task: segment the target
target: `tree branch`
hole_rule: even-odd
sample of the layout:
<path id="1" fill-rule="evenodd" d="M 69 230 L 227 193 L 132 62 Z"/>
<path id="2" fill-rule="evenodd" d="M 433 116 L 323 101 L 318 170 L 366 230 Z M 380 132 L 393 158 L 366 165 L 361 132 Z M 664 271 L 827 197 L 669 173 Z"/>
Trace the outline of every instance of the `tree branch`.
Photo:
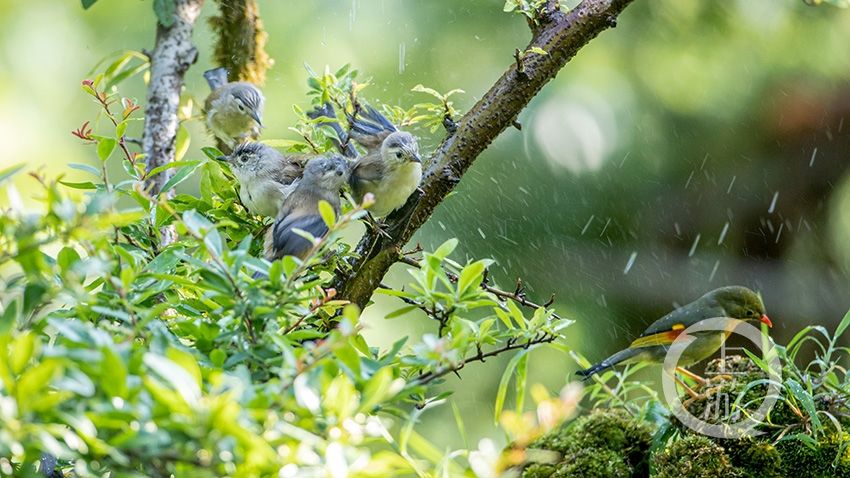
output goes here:
<path id="1" fill-rule="evenodd" d="M 209 20 L 212 27 L 218 36 L 215 49 L 215 60 L 218 65 L 227 68 L 231 81 L 241 80 L 260 85 L 264 84 L 266 71 L 273 63 L 266 52 L 265 47 L 268 35 L 263 28 L 259 13 L 259 8 L 255 0 L 218 0 L 220 15 Z"/>
<path id="2" fill-rule="evenodd" d="M 359 256 L 352 265 L 352 273 L 339 278 L 335 285 L 343 298 L 364 307 L 390 267 L 399 260 L 402 248 L 452 190 L 475 160 L 501 132 L 514 124 L 518 115 L 547 82 L 554 78 L 561 69 L 579 50 L 602 31 L 615 25 L 616 16 L 633 0 L 585 0 L 568 13 L 547 8 L 547 16 L 536 30 L 526 51 L 535 46 L 546 51 L 545 55 L 531 53 L 523 59 L 524 73 L 520 75 L 514 63 L 471 110 L 458 121 L 456 131 L 446 137 L 433 156 L 421 187 L 422 193 L 411 197 L 405 206 L 388 218 L 392 233 L 390 239 L 369 231 L 354 250 Z M 554 7 L 558 2 L 550 2 Z"/>
<path id="3" fill-rule="evenodd" d="M 148 173 L 156 168 L 172 162 L 175 156 L 175 147 L 178 124 L 177 114 L 185 72 L 197 60 L 197 51 L 192 42 L 193 25 L 200 14 L 203 0 L 175 0 L 175 7 L 172 24 L 167 27 L 157 22 L 156 42 L 154 50 L 150 55 L 151 61 L 151 77 L 148 89 L 142 145 Z M 173 174 L 173 170 L 167 170 L 146 179 L 145 187 L 153 195 L 158 195 L 167 181 Z M 170 242 L 169 238 L 164 234 L 163 243 Z"/>
<path id="4" fill-rule="evenodd" d="M 473 362 L 483 362 L 487 359 L 512 350 L 525 349 L 537 344 L 553 342 L 558 336 L 542 333 L 524 342 L 518 342 L 514 339 L 511 339 L 503 346 L 485 353 L 479 348 L 477 354 L 464 359 L 459 363 L 426 373 L 418 376 L 410 380 L 410 384 L 425 385 L 448 374 L 455 373 L 464 368 L 466 364 Z"/>
<path id="5" fill-rule="evenodd" d="M 554 295 L 545 303 L 541 305 L 527 299 L 524 291 L 524 287 L 521 280 L 517 280 L 517 285 L 514 292 L 506 291 L 493 286 L 489 285 L 485 273 L 485 279 L 478 285 L 481 289 L 494 295 L 502 301 L 511 300 L 523 306 L 531 309 L 548 308 L 554 301 Z M 421 267 L 420 263 L 416 260 L 407 256 L 403 256 L 397 261 L 417 268 Z M 457 275 L 446 271 L 447 278 L 453 283 L 457 283 L 458 279 Z M 553 312 L 552 318 L 560 321 L 565 319 Z M 408 299 L 404 302 L 413 305 L 421 306 L 417 302 Z M 388 288 L 382 285 L 381 287 Z"/>

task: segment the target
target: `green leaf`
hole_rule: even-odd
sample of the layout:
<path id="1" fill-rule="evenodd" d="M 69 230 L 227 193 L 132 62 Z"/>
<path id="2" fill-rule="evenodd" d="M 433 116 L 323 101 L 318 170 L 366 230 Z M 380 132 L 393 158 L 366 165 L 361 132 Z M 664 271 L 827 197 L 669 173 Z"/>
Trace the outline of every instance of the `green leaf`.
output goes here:
<path id="1" fill-rule="evenodd" d="M 19 335 L 12 344 L 10 362 L 12 373 L 16 375 L 22 372 L 28 363 L 34 352 L 36 344 L 36 337 L 32 332 L 26 331 Z"/>
<path id="2" fill-rule="evenodd" d="M 512 375 L 518 364 L 530 349 L 522 349 L 509 361 L 502 375 L 498 389 L 495 404 L 494 422 L 498 425 L 499 421 L 504 405 L 507 393 L 507 389 Z"/>
<path id="3" fill-rule="evenodd" d="M 181 183 L 190 175 L 195 171 L 202 162 L 200 161 L 192 161 L 191 163 L 178 169 L 172 177 L 164 184 L 160 194 L 164 194 Z"/>
<path id="4" fill-rule="evenodd" d="M 176 8 L 175 0 L 154 0 L 153 8 L 159 23 L 165 27 L 170 27 L 174 24 Z"/>
<path id="5" fill-rule="evenodd" d="M 326 201 L 320 200 L 318 204 L 318 208 L 321 216 L 326 225 L 330 228 L 333 228 L 336 222 L 336 214 L 332 206 Z"/>
<path id="6" fill-rule="evenodd" d="M 186 404 L 192 406 L 200 400 L 201 392 L 194 377 L 182 367 L 173 361 L 159 355 L 152 353 L 146 353 L 143 358 L 144 364 L 161 377 L 177 392 Z"/>
<path id="7" fill-rule="evenodd" d="M 166 356 L 171 360 L 178 364 L 190 374 L 195 380 L 195 382 L 199 388 L 202 386 L 202 376 L 200 368 L 195 358 L 189 353 L 179 349 L 172 347 L 166 351 Z"/>
<path id="8" fill-rule="evenodd" d="M 101 171 L 94 167 L 86 164 L 70 163 L 69 166 L 73 169 L 75 169 L 88 172 L 99 178 L 101 177 Z"/>
<path id="9" fill-rule="evenodd" d="M 24 168 L 25 164 L 19 164 L 14 166 L 13 166 L 0 170 L 0 183 L 11 177 Z"/>
<path id="10" fill-rule="evenodd" d="M 547 52 L 541 48 L 536 46 L 535 46 L 528 49 L 527 52 L 534 53 L 540 55 L 548 55 L 548 52 Z"/>
<path id="11" fill-rule="evenodd" d="M 103 360 L 102 366 L 103 372 L 100 383 L 104 391 L 111 397 L 117 397 L 126 398 L 128 393 L 127 380 L 127 368 L 124 362 L 121 358 L 115 351 L 108 347 L 102 348 Z"/>
<path id="12" fill-rule="evenodd" d="M 191 141 L 191 139 L 188 131 L 181 122 L 176 136 L 175 153 L 175 161 L 180 161 L 185 155 L 189 148 Z"/>
<path id="13" fill-rule="evenodd" d="M 53 378 L 60 370 L 60 364 L 58 360 L 47 360 L 29 369 L 21 375 L 17 383 L 15 392 L 20 412 L 26 412 L 31 409 L 31 406 L 34 399 L 44 394 L 48 385 Z"/>
<path id="14" fill-rule="evenodd" d="M 515 383 L 516 389 L 516 406 L 515 408 L 517 413 L 522 413 L 524 406 L 524 402 L 526 393 L 528 365 L 528 354 L 523 354 L 517 364 Z"/>
<path id="15" fill-rule="evenodd" d="M 70 246 L 66 246 L 61 250 L 57 256 L 57 263 L 63 273 L 67 273 L 75 263 L 77 263 L 80 259 L 79 255 L 74 248 Z"/>
<path id="16" fill-rule="evenodd" d="M 59 183 L 63 185 L 73 189 L 86 190 L 96 190 L 97 186 L 92 182 L 88 181 L 84 182 L 73 182 L 59 181 Z"/>
<path id="17" fill-rule="evenodd" d="M 850 325 L 850 311 L 848 311 L 843 318 L 836 329 L 834 336 L 836 339 L 842 335 Z"/>
<path id="18" fill-rule="evenodd" d="M 801 384 L 792 379 L 787 379 L 785 383 L 786 387 L 800 404 L 809 416 L 810 421 L 816 435 L 821 428 L 821 423 L 817 414 L 817 410 L 815 406 L 814 400 L 811 394 L 803 388 Z"/>
<path id="19" fill-rule="evenodd" d="M 458 239 L 453 238 L 446 241 L 435 250 L 431 255 L 441 260 L 445 259 L 448 256 L 454 251 L 458 244 Z"/>
<path id="20" fill-rule="evenodd" d="M 211 160 L 217 161 L 219 157 L 223 156 L 222 152 L 216 148 L 212 147 L 204 147 L 200 150 Z"/>
<path id="21" fill-rule="evenodd" d="M 464 267 L 459 276 L 457 288 L 458 293 L 458 297 L 463 297 L 469 288 L 477 288 L 483 279 L 483 274 L 487 266 L 491 264 L 491 261 L 485 260 L 479 260 Z"/>
<path id="22" fill-rule="evenodd" d="M 97 0 L 81 0 L 82 7 L 85 9 L 87 9 L 91 7 Z"/>
<path id="23" fill-rule="evenodd" d="M 114 150 L 117 145 L 117 141 L 113 138 L 107 138 L 98 139 L 97 148 L 97 154 L 99 159 L 104 162 L 110 157 Z"/>
<path id="24" fill-rule="evenodd" d="M 392 312 L 383 317 L 387 320 L 393 319 L 401 317 L 414 310 L 418 309 L 418 306 L 414 305 L 408 305 Z"/>

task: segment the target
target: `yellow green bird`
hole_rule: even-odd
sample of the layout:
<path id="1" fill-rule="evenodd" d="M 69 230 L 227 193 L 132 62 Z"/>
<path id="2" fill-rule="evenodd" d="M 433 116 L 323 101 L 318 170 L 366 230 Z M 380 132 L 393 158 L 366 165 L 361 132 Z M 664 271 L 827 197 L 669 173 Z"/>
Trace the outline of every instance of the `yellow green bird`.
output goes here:
<path id="1" fill-rule="evenodd" d="M 759 295 L 746 287 L 738 286 L 729 286 L 716 289 L 707 293 L 698 299 L 671 312 L 653 323 L 627 348 L 586 369 L 576 372 L 586 379 L 595 374 L 617 365 L 643 362 L 662 363 L 672 344 L 684 329 L 705 319 L 721 317 L 750 321 L 758 321 L 772 328 L 772 323 L 766 314 L 764 305 Z M 722 345 L 732 332 L 732 329 L 721 331 L 704 331 L 691 334 L 695 339 L 682 354 L 676 370 L 701 382 L 701 378 L 681 368 L 697 363 L 713 355 Z"/>

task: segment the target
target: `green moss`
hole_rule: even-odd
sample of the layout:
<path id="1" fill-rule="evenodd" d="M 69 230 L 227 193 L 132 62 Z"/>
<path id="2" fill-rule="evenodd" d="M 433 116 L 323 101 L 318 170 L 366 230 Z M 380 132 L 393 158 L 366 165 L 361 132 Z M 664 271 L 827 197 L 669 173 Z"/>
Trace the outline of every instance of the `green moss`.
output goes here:
<path id="1" fill-rule="evenodd" d="M 850 437 L 847 432 L 835 433 L 826 438 L 819 440 L 817 446 L 812 447 L 799 440 L 787 440 L 779 442 L 776 447 L 782 460 L 782 467 L 785 476 L 820 478 L 850 478 L 850 447 L 844 446 Z"/>
<path id="2" fill-rule="evenodd" d="M 647 476 L 648 472 L 647 456 L 652 436 L 652 426 L 635 419 L 623 410 L 598 410 L 569 424 L 565 425 L 535 442 L 531 447 L 556 451 L 563 457 L 557 465 L 533 465 L 526 468 L 523 474 L 524 478 L 560 477 L 567 478 L 590 477 L 632 477 Z"/>
<path id="3" fill-rule="evenodd" d="M 724 449 L 704 436 L 690 435 L 680 440 L 676 440 L 663 451 L 653 457 L 654 478 L 695 478 L 738 477 L 743 476 L 731 464 L 730 460 Z"/>
<path id="4" fill-rule="evenodd" d="M 777 449 L 770 443 L 749 438 L 738 440 L 724 440 L 722 445 L 730 459 L 732 465 L 739 469 L 742 478 L 782 478 L 781 466 L 782 462 L 781 457 Z"/>

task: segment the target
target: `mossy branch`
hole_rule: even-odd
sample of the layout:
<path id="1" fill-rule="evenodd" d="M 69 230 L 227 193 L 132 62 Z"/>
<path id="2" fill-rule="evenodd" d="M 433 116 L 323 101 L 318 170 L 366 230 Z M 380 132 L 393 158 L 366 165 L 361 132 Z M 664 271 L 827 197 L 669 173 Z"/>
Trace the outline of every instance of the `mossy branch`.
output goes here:
<path id="1" fill-rule="evenodd" d="M 265 46 L 268 35 L 263 27 L 256 0 L 217 0 L 220 14 L 209 19 L 211 27 L 218 37 L 215 45 L 214 60 L 220 66 L 227 68 L 231 81 L 241 80 L 260 85 L 264 83 L 267 69 L 272 66 L 273 62 L 265 51 Z"/>
<path id="2" fill-rule="evenodd" d="M 552 79 L 580 49 L 604 30 L 614 26 L 618 15 L 633 0 L 585 0 L 568 13 L 555 8 L 558 2 L 550 2 L 546 17 L 539 27 L 533 29 L 532 39 L 525 51 L 539 49 L 547 53 L 529 55 L 523 62 L 524 74 L 513 64 L 468 113 L 458 121 L 456 127 L 443 141 L 429 162 L 430 166 L 422 183 L 422 194 L 411 197 L 406 205 L 389 218 L 391 237 L 387 238 L 379 234 L 367 233 L 355 249 L 360 256 L 352 265 L 352 273 L 340 278 L 336 285 L 342 297 L 364 307 L 390 267 L 400 259 L 403 246 L 428 219 L 436 208 L 454 188 L 475 160 L 502 131 L 515 124 L 518 115 L 538 92 Z"/>

